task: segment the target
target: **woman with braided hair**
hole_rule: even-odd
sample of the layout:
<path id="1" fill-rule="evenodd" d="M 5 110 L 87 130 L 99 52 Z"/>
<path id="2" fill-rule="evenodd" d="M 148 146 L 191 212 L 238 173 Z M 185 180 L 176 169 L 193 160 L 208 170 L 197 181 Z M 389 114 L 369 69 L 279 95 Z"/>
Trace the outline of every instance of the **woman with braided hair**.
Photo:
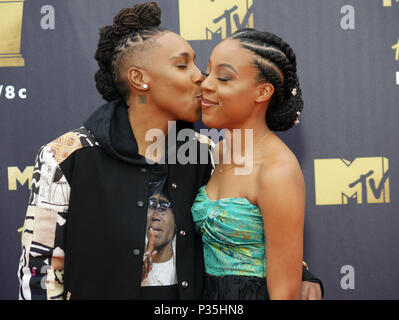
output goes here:
<path id="1" fill-rule="evenodd" d="M 99 70 L 95 75 L 96 87 L 107 103 L 96 110 L 81 128 L 69 132 L 41 148 L 37 157 L 32 182 L 32 191 L 26 216 L 19 269 L 20 299 L 201 299 L 203 286 L 203 266 L 202 243 L 194 229 L 190 209 L 198 188 L 208 180 L 212 169 L 211 160 L 206 164 L 182 164 L 168 161 L 183 143 L 189 142 L 198 154 L 210 154 L 208 144 L 195 133 L 193 124 L 200 116 L 200 82 L 203 76 L 195 64 L 195 53 L 189 44 L 177 34 L 160 27 L 161 9 L 154 1 L 121 10 L 115 17 L 112 25 L 102 28 L 95 58 L 98 62 Z M 184 142 L 169 138 L 167 153 L 158 148 L 155 152 L 146 152 L 154 142 L 145 137 L 149 130 L 156 129 L 158 134 L 155 144 L 163 142 L 172 128 L 173 123 L 177 135 L 183 129 L 190 133 Z"/>
<path id="2" fill-rule="evenodd" d="M 305 189 L 303 176 L 296 157 L 290 150 L 273 132 L 287 130 L 299 122 L 298 118 L 303 108 L 303 103 L 297 75 L 295 54 L 289 45 L 276 35 L 251 29 L 243 29 L 224 40 L 215 47 L 211 55 L 202 85 L 202 122 L 209 127 L 225 129 L 225 139 L 215 146 L 215 158 L 220 159 L 208 184 L 201 187 L 192 208 L 192 212 L 197 231 L 201 234 L 203 240 L 206 275 L 204 298 L 211 299 L 301 299 L 303 235 L 305 202 Z M 254 148 L 244 162 L 238 163 L 237 159 L 241 159 L 241 149 L 247 151 L 247 146 Z M 248 128 L 253 134 L 253 144 L 247 141 L 245 132 Z M 233 160 L 227 164 L 225 158 Z"/>

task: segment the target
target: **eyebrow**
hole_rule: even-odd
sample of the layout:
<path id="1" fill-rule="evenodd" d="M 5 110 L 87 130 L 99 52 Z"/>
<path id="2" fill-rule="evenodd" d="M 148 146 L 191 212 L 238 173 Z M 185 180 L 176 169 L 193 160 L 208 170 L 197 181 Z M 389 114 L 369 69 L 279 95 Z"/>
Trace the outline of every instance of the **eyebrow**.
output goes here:
<path id="1" fill-rule="evenodd" d="M 233 66 L 229 64 L 225 63 L 220 63 L 222 64 L 218 64 L 217 67 L 226 67 L 230 69 L 237 74 L 237 72 Z"/>
<path id="2" fill-rule="evenodd" d="M 183 52 L 179 54 L 170 58 L 170 60 L 173 60 L 178 58 L 183 57 L 189 58 L 190 56 L 190 54 L 186 52 Z M 195 61 L 196 59 L 196 55 L 194 52 L 193 60 Z"/>

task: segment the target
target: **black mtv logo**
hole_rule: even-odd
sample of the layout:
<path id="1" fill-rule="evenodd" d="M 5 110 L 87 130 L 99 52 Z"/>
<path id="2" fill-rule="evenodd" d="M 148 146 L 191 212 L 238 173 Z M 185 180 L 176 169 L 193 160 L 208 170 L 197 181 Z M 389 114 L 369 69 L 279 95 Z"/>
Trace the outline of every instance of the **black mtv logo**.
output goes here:
<path id="1" fill-rule="evenodd" d="M 383 191 L 384 191 L 384 187 L 385 183 L 389 176 L 389 169 L 384 173 L 378 185 L 377 184 L 374 178 L 370 178 L 367 185 L 367 179 L 375 173 L 371 170 L 365 174 L 360 175 L 359 179 L 356 180 L 349 184 L 349 188 L 353 188 L 359 184 L 361 185 L 362 195 L 362 203 L 368 203 L 368 186 L 376 199 L 380 199 Z M 357 197 L 357 192 L 351 197 L 347 197 L 348 204 L 358 204 Z M 346 195 L 342 194 L 342 198 Z"/>

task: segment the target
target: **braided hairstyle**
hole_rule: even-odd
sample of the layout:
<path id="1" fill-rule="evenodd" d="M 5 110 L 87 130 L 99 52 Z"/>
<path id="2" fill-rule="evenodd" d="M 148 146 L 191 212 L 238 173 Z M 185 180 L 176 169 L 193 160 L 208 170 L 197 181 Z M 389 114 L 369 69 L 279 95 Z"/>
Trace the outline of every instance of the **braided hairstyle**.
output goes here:
<path id="1" fill-rule="evenodd" d="M 157 3 L 153 2 L 142 3 L 129 8 L 123 8 L 114 18 L 112 26 L 106 26 L 100 29 L 98 46 L 95 55 L 99 68 L 95 75 L 96 87 L 99 92 L 106 101 L 110 101 L 121 98 L 126 101 L 129 96 L 129 88 L 126 82 L 122 79 L 120 71 L 124 64 L 125 59 L 150 46 L 150 41 L 146 41 L 168 30 L 159 27 L 160 24 L 161 10 Z"/>
<path id="2" fill-rule="evenodd" d="M 303 108 L 303 102 L 297 74 L 296 73 L 296 57 L 291 47 L 279 37 L 271 33 L 258 31 L 251 28 L 248 28 L 239 30 L 229 37 L 239 41 L 242 47 L 252 52 L 256 56 L 253 62 L 258 71 L 258 76 L 257 81 L 261 82 L 266 81 L 273 84 L 275 90 L 266 114 L 266 122 L 269 128 L 274 131 L 283 131 L 287 130 L 297 123 L 298 117 Z"/>

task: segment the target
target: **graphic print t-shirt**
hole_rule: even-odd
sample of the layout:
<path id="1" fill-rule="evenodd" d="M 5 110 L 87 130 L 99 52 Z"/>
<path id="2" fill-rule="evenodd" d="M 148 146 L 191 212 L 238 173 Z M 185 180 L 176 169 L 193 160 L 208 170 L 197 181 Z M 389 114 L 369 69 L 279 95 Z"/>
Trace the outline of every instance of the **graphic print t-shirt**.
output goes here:
<path id="1" fill-rule="evenodd" d="M 176 237 L 175 216 L 168 192 L 167 182 L 168 170 L 167 164 L 156 164 L 151 166 L 151 171 L 147 204 L 147 219 L 145 244 L 143 260 L 141 289 L 142 299 L 178 299 L 178 294 L 176 264 Z"/>

